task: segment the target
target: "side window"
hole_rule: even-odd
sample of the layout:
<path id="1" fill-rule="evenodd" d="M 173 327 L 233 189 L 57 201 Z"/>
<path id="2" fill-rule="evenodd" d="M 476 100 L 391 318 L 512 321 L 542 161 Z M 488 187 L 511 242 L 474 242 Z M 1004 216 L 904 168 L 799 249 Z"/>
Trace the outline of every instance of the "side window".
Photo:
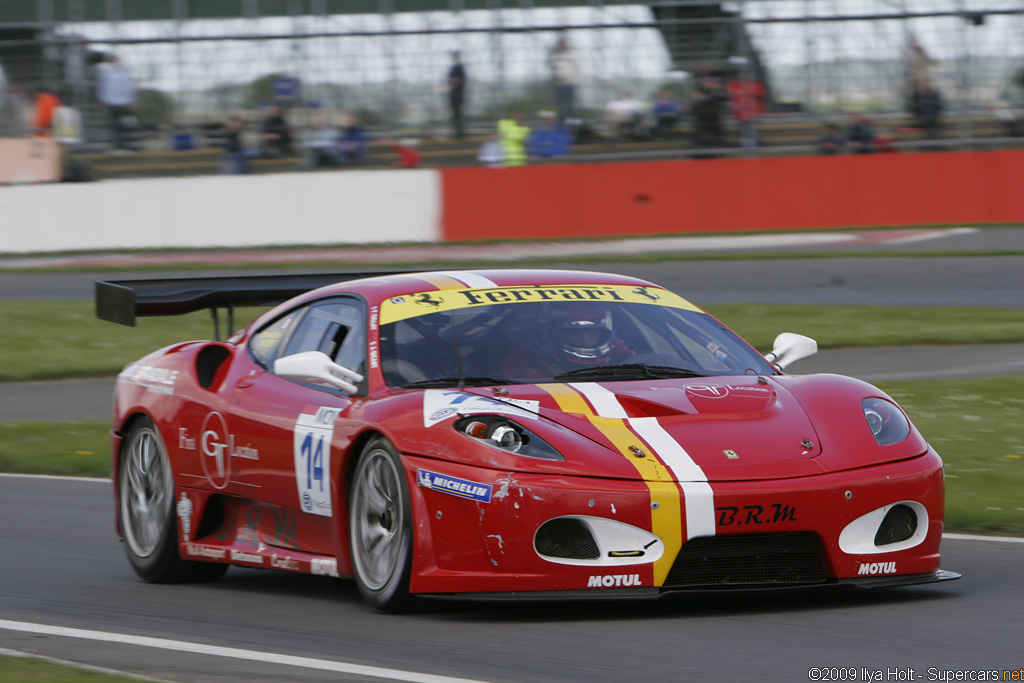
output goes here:
<path id="1" fill-rule="evenodd" d="M 251 337 L 249 345 L 250 351 L 257 362 L 267 368 L 272 367 L 274 360 L 280 356 L 283 344 L 294 327 L 297 321 L 307 309 L 303 308 L 291 312 L 278 319 Z"/>
<path id="2" fill-rule="evenodd" d="M 341 300 L 337 299 L 311 306 L 287 341 L 283 356 L 314 350 L 323 352 L 338 364 L 364 375 L 366 331 L 365 314 L 361 305 L 353 300 Z"/>

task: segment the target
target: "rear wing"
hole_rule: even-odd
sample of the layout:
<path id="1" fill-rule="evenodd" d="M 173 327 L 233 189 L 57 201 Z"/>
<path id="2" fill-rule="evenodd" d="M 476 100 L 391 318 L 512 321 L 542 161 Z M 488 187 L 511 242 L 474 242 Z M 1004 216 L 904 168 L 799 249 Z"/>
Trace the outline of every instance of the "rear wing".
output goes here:
<path id="1" fill-rule="evenodd" d="M 233 329 L 233 308 L 244 306 L 272 306 L 298 295 L 326 285 L 376 276 L 401 274 L 414 271 L 392 271 L 388 272 L 371 272 L 182 278 L 109 281 L 95 281 L 96 318 L 107 321 L 134 327 L 137 317 L 179 315 L 210 308 L 213 317 L 216 339 L 220 338 L 218 309 L 225 308 L 228 314 L 228 330 Z"/>

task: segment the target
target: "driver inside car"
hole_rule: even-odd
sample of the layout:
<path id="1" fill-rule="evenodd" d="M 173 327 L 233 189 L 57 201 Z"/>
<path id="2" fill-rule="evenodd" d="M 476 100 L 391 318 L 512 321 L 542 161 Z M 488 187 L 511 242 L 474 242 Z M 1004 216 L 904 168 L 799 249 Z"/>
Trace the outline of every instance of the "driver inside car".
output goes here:
<path id="1" fill-rule="evenodd" d="M 540 336 L 521 336 L 514 343 L 503 364 L 502 375 L 510 379 L 542 379 L 579 369 L 618 364 L 634 354 L 615 334 L 612 312 L 602 304 L 555 304 L 548 321 L 540 321 Z"/>

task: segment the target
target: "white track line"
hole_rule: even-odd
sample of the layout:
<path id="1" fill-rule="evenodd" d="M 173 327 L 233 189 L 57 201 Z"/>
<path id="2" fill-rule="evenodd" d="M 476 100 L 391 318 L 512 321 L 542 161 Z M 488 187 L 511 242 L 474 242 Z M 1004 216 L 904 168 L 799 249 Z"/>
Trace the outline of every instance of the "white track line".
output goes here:
<path id="1" fill-rule="evenodd" d="M 224 657 L 273 664 L 414 683 L 484 683 L 479 681 L 353 664 L 342 662 L 255 651 L 174 640 L 45 625 L 0 619 L 0 629 L 20 632 L 147 647 L 166 650 Z"/>
<path id="2" fill-rule="evenodd" d="M 1014 537 L 1003 537 L 976 535 L 949 533 L 943 533 L 943 539 L 956 540 L 983 541 L 992 542 L 1017 543 L 1024 543 L 1024 538 Z"/>
<path id="3" fill-rule="evenodd" d="M 0 478 L 17 478 L 64 481 L 73 481 L 100 482 L 110 484 L 112 479 L 108 478 L 81 477 L 73 476 L 45 475 L 5 473 L 0 473 Z"/>

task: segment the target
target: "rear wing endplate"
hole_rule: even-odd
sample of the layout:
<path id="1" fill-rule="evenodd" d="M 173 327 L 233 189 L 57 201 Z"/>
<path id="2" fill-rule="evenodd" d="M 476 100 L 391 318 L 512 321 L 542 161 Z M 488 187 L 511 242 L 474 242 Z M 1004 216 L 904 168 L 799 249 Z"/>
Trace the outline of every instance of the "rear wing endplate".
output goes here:
<path id="1" fill-rule="evenodd" d="M 95 281 L 96 315 L 99 319 L 133 327 L 138 317 L 180 315 L 211 308 L 215 328 L 216 338 L 220 339 L 218 309 L 223 308 L 228 311 L 228 330 L 233 329 L 233 309 L 242 306 L 272 306 L 319 287 L 352 280 L 385 275 L 395 275 L 414 271 L 392 271 L 388 272 L 375 272 L 242 276 L 105 281 Z"/>

